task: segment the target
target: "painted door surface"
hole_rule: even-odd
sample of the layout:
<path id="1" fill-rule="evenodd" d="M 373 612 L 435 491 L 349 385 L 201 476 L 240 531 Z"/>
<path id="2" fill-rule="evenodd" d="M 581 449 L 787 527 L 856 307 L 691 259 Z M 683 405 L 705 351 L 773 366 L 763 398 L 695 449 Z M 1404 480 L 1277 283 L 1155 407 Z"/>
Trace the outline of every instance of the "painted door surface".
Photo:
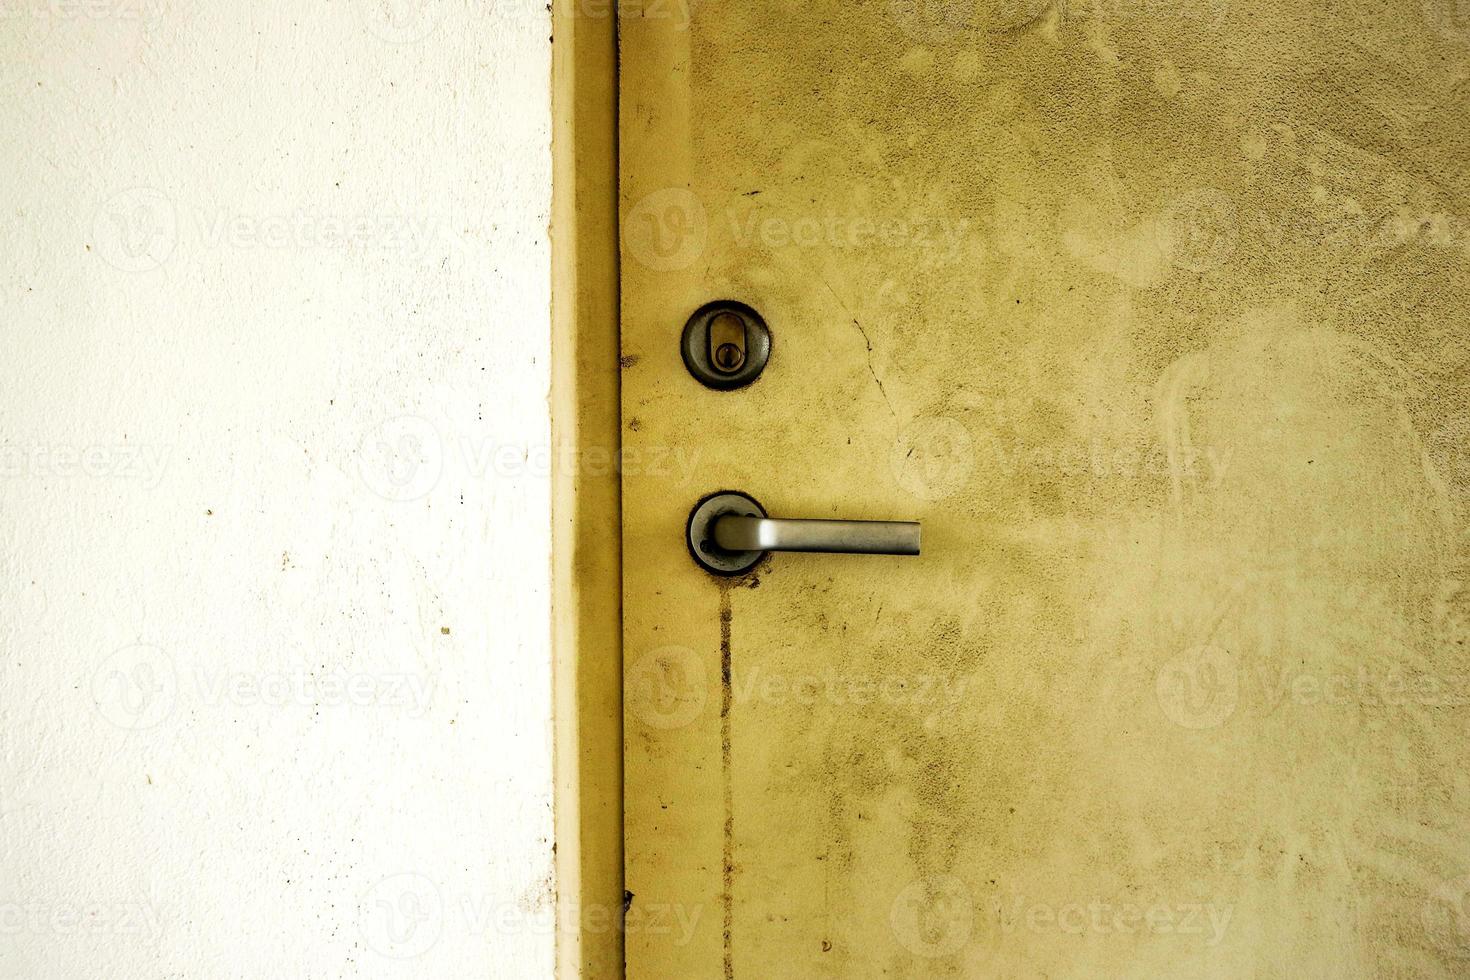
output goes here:
<path id="1" fill-rule="evenodd" d="M 1470 972 L 1470 541 L 1470 323 L 1470 13 L 1454 0 L 1064 0 L 807 0 L 646 4 L 621 10 L 621 72 L 627 947 L 630 977 L 1432 977 Z M 753 494 L 777 517 L 922 520 L 922 558 L 776 554 L 746 579 L 716 580 L 690 561 L 683 525 L 700 496 L 727 488 Z M 721 298 L 749 303 L 769 321 L 775 346 L 764 376 L 739 392 L 704 389 L 680 362 L 679 331 L 695 308 Z"/>

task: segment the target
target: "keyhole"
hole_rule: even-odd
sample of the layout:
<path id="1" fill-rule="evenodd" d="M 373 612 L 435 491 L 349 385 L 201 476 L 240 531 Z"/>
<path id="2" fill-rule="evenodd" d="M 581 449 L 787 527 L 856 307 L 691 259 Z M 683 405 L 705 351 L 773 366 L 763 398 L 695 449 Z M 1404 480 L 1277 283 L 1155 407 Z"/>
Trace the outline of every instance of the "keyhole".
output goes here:
<path id="1" fill-rule="evenodd" d="M 741 368 L 745 358 L 743 352 L 735 343 L 724 343 L 719 346 L 715 353 L 715 364 L 721 371 L 732 372 Z"/>

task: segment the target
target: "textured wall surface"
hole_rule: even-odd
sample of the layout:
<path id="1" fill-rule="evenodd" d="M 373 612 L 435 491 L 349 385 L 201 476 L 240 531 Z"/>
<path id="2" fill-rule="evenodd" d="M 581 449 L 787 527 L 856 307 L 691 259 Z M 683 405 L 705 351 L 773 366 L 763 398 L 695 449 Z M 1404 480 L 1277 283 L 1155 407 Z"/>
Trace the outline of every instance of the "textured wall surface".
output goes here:
<path id="1" fill-rule="evenodd" d="M 549 18 L 542 4 L 341 0 L 332 3 L 2 0 L 0 34 L 4 180 L 0 459 L 0 977 L 545 977 L 552 965 L 547 503 Z"/>
<path id="2" fill-rule="evenodd" d="M 780 4 L 699 3 L 689 19 L 652 0 L 622 23 L 625 449 L 693 465 L 625 470 L 628 887 L 647 916 L 628 928 L 628 958 L 640 977 L 1440 977 L 1470 970 L 1470 537 L 1470 170 L 1470 6 L 1443 0 L 826 0 Z M 726 487 L 752 492 L 777 516 L 922 519 L 922 559 L 776 555 L 752 578 L 716 583 L 689 562 L 680 532 L 696 498 Z M 684 372 L 673 338 L 693 308 L 722 296 L 749 302 L 770 321 L 775 346 L 766 374 L 741 393 L 708 392 Z"/>

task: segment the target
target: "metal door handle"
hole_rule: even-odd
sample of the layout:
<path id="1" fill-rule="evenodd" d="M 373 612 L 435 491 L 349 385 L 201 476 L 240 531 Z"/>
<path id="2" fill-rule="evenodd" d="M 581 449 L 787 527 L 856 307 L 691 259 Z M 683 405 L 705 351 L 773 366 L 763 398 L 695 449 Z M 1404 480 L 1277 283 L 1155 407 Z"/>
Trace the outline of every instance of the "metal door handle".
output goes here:
<path id="1" fill-rule="evenodd" d="M 688 543 L 695 560 L 707 570 L 719 575 L 738 575 L 751 569 L 770 551 L 914 556 L 920 554 L 921 525 L 916 522 L 864 521 L 814 519 L 798 520 L 769 518 L 759 503 L 744 493 L 726 492 L 707 497 L 698 504 L 688 520 Z"/>
<path id="2" fill-rule="evenodd" d="M 920 524 L 911 522 L 849 521 L 843 520 L 793 520 L 726 515 L 716 519 L 713 526 L 713 539 L 718 546 L 729 551 L 772 551 L 904 555 L 918 555 L 920 551 Z"/>

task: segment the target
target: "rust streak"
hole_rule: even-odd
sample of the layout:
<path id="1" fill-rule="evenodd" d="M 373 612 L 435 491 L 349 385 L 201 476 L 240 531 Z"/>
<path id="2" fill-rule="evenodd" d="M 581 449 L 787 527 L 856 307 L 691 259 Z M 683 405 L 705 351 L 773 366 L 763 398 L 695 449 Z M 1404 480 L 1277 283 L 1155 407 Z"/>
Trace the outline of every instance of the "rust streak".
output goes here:
<path id="1" fill-rule="evenodd" d="M 733 802 L 731 725 L 732 681 L 731 626 L 732 612 L 731 591 L 728 582 L 722 582 L 720 606 L 721 696 L 720 722 L 721 730 L 722 786 L 724 811 L 722 893 L 723 915 L 723 971 L 725 980 L 733 980 L 733 880 L 734 876 L 733 853 Z"/>

